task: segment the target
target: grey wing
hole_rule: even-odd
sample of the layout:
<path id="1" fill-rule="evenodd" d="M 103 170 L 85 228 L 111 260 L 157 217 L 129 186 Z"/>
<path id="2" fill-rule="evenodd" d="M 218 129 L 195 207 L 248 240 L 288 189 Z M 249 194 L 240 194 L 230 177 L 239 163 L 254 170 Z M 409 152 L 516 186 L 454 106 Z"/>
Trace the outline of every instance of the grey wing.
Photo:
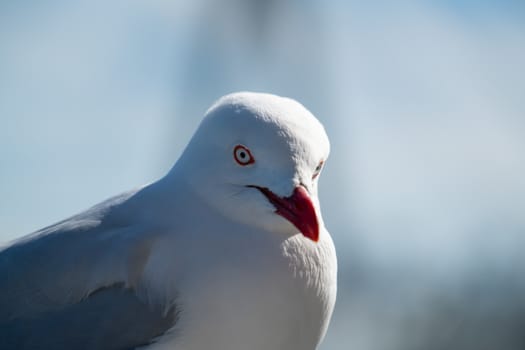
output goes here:
<path id="1" fill-rule="evenodd" d="M 177 312 L 172 300 L 170 305 L 154 305 L 141 297 L 151 292 L 141 281 L 141 274 L 149 258 L 151 247 L 159 234 L 137 219 L 140 215 L 134 211 L 140 198 L 139 191 L 113 198 L 81 214 L 35 233 L 0 251 L 0 349 L 130 349 L 147 344 L 175 325 Z"/>
<path id="2" fill-rule="evenodd" d="M 157 337 L 169 330 L 176 322 L 177 311 L 174 307 L 166 313 L 159 308 L 155 308 L 145 303 L 136 295 L 134 290 L 125 288 L 124 285 L 115 285 L 95 292 L 80 302 L 57 309 L 50 310 L 30 318 L 15 319 L 4 323 L 0 321 L 0 349 L 43 349 L 115 350 L 134 349 L 140 346 L 149 344 Z"/>

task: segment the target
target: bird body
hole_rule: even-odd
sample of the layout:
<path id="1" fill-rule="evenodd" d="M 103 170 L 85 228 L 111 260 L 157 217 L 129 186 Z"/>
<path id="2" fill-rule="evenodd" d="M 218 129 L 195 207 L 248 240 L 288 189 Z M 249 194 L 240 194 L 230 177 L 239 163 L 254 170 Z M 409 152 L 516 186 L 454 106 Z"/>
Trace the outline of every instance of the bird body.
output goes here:
<path id="1" fill-rule="evenodd" d="M 108 200 L 80 214 L 23 238 L 0 251 L 0 349 L 127 349 L 142 348 L 163 350 L 234 349 L 315 349 L 325 334 L 335 301 L 337 268 L 333 243 L 323 223 L 317 198 L 317 174 L 328 155 L 329 144 L 321 124 L 297 102 L 267 94 L 240 93 L 225 96 L 212 107 L 181 157 L 166 176 L 151 184 Z"/>

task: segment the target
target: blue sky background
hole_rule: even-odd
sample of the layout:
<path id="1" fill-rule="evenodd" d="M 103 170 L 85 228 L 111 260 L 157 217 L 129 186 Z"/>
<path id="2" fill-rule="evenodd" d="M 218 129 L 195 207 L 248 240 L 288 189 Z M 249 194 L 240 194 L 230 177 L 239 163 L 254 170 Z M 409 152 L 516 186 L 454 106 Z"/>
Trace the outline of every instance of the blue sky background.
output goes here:
<path id="1" fill-rule="evenodd" d="M 401 349 L 480 348 L 524 348 L 518 325 L 525 323 L 524 291 L 525 258 L 520 257 L 525 238 L 525 4 L 519 1 L 259 1 L 255 0 L 195 1 L 0 1 L 0 242 L 16 238 L 82 210 L 110 196 L 161 177 L 175 161 L 210 104 L 221 95 L 238 90 L 266 91 L 298 98 L 324 123 L 332 142 L 332 154 L 321 179 L 321 199 L 325 219 L 339 249 L 341 289 L 334 319 L 323 349 Z"/>

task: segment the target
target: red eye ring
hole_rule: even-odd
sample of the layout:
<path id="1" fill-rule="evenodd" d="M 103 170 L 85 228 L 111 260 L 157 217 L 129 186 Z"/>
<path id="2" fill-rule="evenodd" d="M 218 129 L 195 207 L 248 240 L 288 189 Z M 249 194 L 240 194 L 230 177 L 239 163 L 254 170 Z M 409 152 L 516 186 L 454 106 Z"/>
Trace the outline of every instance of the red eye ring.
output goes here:
<path id="1" fill-rule="evenodd" d="M 233 154 L 234 158 L 237 163 L 242 166 L 246 166 L 255 162 L 255 160 L 252 155 L 249 149 L 246 147 L 242 145 L 237 145 L 234 147 Z"/>

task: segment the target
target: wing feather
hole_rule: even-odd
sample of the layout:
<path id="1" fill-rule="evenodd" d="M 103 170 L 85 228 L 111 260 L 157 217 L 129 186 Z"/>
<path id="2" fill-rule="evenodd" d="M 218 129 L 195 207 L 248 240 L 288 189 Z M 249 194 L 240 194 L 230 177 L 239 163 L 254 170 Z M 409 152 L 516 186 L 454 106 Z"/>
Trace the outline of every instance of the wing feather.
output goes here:
<path id="1" fill-rule="evenodd" d="M 141 275 L 150 253 L 150 249 L 159 233 L 135 219 L 135 213 L 131 212 L 139 190 L 120 195 L 98 205 L 83 213 L 36 232 L 0 251 L 0 349 L 126 349 L 146 344 L 173 326 L 176 314 L 174 306 L 166 313 L 162 305 L 152 305 L 140 297 Z"/>

